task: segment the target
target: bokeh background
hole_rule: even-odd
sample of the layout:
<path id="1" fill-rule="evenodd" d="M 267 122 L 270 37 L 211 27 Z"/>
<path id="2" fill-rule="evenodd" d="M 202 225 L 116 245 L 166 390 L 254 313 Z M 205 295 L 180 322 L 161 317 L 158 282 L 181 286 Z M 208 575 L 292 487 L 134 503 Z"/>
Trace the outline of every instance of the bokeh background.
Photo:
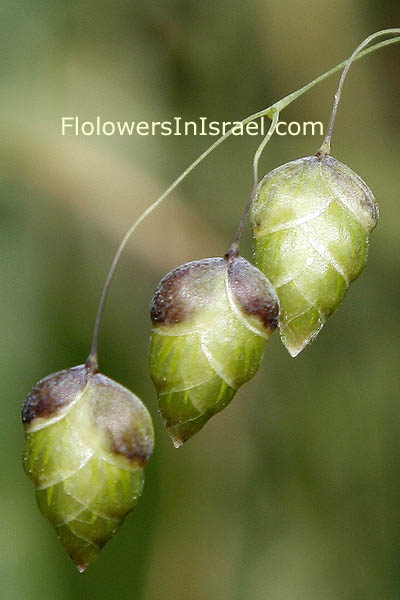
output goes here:
<path id="1" fill-rule="evenodd" d="M 118 242 L 130 224 L 214 138 L 194 137 L 60 137 L 60 116 L 78 115 L 82 119 L 168 120 L 173 117 L 236 120 L 272 103 L 347 57 L 362 39 L 375 30 L 399 25 L 399 3 L 343 0 L 334 3 L 258 0 L 210 3 L 191 0 L 138 1 L 2 1 L 0 9 L 0 104 L 1 393 L 0 596 L 6 600 L 210 600 L 389 600 L 400 597 L 400 419 L 399 415 L 400 305 L 399 167 L 400 135 L 400 46 L 389 47 L 355 64 L 346 83 L 334 138 L 333 153 L 367 180 L 381 204 L 381 221 L 372 238 L 369 265 L 313 345 L 293 361 L 275 335 L 268 345 L 260 373 L 240 391 L 230 406 L 178 452 L 173 448 L 157 414 L 156 397 L 147 373 L 148 304 L 158 280 L 171 268 L 188 260 L 225 253 L 251 188 L 251 160 L 259 138 L 231 138 L 203 163 L 140 229 L 131 241 L 118 270 L 102 325 L 100 355 L 102 371 L 138 393 L 154 416 L 157 443 L 141 502 L 87 573 L 80 576 L 35 505 L 32 486 L 21 468 L 23 433 L 19 407 L 30 388 L 41 376 L 85 361 L 101 287 Z M 282 113 L 282 119 L 327 121 L 338 76 L 325 81 Z M 261 172 L 318 149 L 320 136 L 274 137 L 261 160 Z M 249 230 L 242 245 L 245 256 L 252 257 Z"/>

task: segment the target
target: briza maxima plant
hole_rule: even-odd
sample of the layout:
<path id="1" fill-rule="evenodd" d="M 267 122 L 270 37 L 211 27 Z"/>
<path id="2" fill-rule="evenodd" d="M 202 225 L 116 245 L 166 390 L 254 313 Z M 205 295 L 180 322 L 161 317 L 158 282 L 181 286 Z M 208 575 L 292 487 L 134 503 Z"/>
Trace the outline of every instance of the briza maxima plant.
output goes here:
<path id="1" fill-rule="evenodd" d="M 226 255 L 185 263 L 162 278 L 151 303 L 152 333 L 150 352 L 150 372 L 158 392 L 160 411 L 175 445 L 180 446 L 229 403 L 240 386 L 254 376 L 260 365 L 265 345 L 278 323 L 283 341 L 292 355 L 296 355 L 318 332 L 327 318 L 340 304 L 348 287 L 365 266 L 369 235 L 377 222 L 378 212 L 372 192 L 358 175 L 330 155 L 330 142 L 344 80 L 351 64 L 363 56 L 400 41 L 400 28 L 379 31 L 365 40 L 348 59 L 288 96 L 241 121 L 242 126 L 266 115 L 272 122 L 253 159 L 253 188 L 235 236 Z M 142 213 L 125 235 L 115 254 L 104 285 L 95 321 L 91 350 L 86 363 L 49 375 L 36 384 L 26 398 L 22 412 L 26 435 L 23 467 L 34 484 L 39 509 L 51 523 L 81 573 L 97 558 L 103 545 L 112 537 L 141 494 L 143 483 L 143 470 L 153 452 L 154 436 L 151 418 L 144 404 L 131 392 L 100 372 L 98 362 L 99 329 L 108 293 L 122 253 L 131 235 L 147 216 L 162 203 L 186 176 L 234 132 L 236 124 L 198 157 L 153 204 Z M 344 68 L 326 138 L 317 155 L 296 160 L 274 170 L 259 183 L 258 164 L 262 152 L 274 133 L 282 110 L 321 81 Z M 251 207 L 257 266 L 239 255 L 239 241 Z M 394 36 L 365 49 L 376 37 Z"/>

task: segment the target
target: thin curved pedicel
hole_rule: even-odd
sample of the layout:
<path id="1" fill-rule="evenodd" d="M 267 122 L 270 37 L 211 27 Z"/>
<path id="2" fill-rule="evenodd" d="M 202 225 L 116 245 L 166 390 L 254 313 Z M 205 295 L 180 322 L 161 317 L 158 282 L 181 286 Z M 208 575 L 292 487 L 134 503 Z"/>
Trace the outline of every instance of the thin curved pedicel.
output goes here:
<path id="1" fill-rule="evenodd" d="M 290 162 L 272 171 L 260 183 L 252 209 L 252 222 L 256 264 L 268 277 L 278 293 L 281 306 L 280 331 L 282 340 L 292 356 L 296 356 L 318 333 L 328 318 L 341 303 L 351 282 L 355 280 L 364 268 L 367 259 L 369 236 L 376 225 L 378 217 L 378 207 L 372 192 L 364 181 L 348 167 L 331 156 L 319 154 Z"/>
<path id="2" fill-rule="evenodd" d="M 34 484 L 39 509 L 55 528 L 58 537 L 82 573 L 98 556 L 103 545 L 114 535 L 127 513 L 132 509 L 141 493 L 143 482 L 143 469 L 152 454 L 154 433 L 150 416 L 141 401 L 132 393 L 112 380 L 81 365 L 49 376 L 39 382 L 29 394 L 23 407 L 22 415 L 26 431 L 26 439 L 24 455 L 24 469 Z"/>
<path id="3" fill-rule="evenodd" d="M 151 304 L 151 315 L 153 326 L 150 349 L 150 373 L 158 392 L 159 408 L 174 443 L 178 447 L 203 427 L 206 422 L 229 403 L 240 386 L 254 375 L 258 369 L 266 342 L 277 325 L 279 310 L 277 298 L 272 286 L 261 272 L 240 256 L 228 259 L 213 258 L 190 262 L 177 268 L 164 277 L 156 291 Z"/>

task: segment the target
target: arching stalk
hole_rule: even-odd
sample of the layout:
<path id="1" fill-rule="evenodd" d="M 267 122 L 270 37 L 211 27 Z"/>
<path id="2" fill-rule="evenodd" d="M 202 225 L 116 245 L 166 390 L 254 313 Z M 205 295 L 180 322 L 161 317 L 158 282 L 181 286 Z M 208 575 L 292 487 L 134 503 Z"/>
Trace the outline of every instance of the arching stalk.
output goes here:
<path id="1" fill-rule="evenodd" d="M 239 254 L 239 246 L 242 233 L 256 192 L 259 179 L 258 171 L 259 161 L 263 151 L 274 133 L 279 120 L 279 112 L 274 110 L 271 124 L 267 133 L 257 149 L 254 156 L 253 163 L 253 186 L 250 198 L 242 215 L 239 225 L 231 244 L 225 256 L 228 259 Z"/>
<path id="2" fill-rule="evenodd" d="M 121 255 L 130 237 L 146 217 L 151 214 L 190 173 L 210 154 L 227 139 L 231 136 L 238 124 L 236 124 L 212 144 L 190 165 L 181 173 L 162 195 L 141 214 L 125 235 L 118 248 L 111 264 L 102 292 L 95 320 L 91 349 L 86 364 L 94 373 L 98 370 L 98 354 L 99 332 L 101 321 L 109 291 Z M 400 42 L 400 36 L 383 41 L 361 51 L 360 50 L 378 36 L 400 33 L 400 28 L 384 30 L 370 36 L 359 46 L 350 59 L 343 61 L 304 86 L 270 106 L 247 117 L 239 122 L 243 126 L 255 120 L 266 116 L 272 120 L 271 126 L 266 136 L 256 152 L 253 163 L 253 172 L 257 167 L 258 161 L 265 146 L 275 130 L 279 113 L 290 104 L 320 82 L 344 68 L 346 68 L 342 76 L 342 85 L 351 63 L 383 47 Z M 247 206 L 229 252 L 237 246 L 248 212 Z M 248 207 L 250 207 L 254 192 L 255 186 L 253 186 L 253 192 Z M 254 172 L 254 178 L 258 178 L 258 174 Z M 341 87 L 339 83 L 340 92 Z"/>
<path id="3" fill-rule="evenodd" d="M 382 36 L 400 34 L 400 28 L 394 28 L 379 31 L 367 37 L 354 51 L 348 60 L 345 67 L 342 72 L 337 91 L 334 97 L 334 103 L 327 132 L 323 143 L 320 150 L 321 154 L 330 154 L 330 146 L 338 109 L 342 93 L 344 82 L 351 66 L 361 51 L 375 39 Z"/>

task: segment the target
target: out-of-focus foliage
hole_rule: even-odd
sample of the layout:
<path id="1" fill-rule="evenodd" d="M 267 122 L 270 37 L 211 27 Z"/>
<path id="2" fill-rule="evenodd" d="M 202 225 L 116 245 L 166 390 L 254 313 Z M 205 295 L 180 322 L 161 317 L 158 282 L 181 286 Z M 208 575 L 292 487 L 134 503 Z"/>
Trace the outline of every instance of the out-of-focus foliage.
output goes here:
<path id="1" fill-rule="evenodd" d="M 314 344 L 293 361 L 274 334 L 269 344 L 259 374 L 241 390 L 231 405 L 181 450 L 174 450 L 156 412 L 156 395 L 147 373 L 148 302 L 161 275 L 180 263 L 225 252 L 251 188 L 251 161 L 258 137 L 233 138 L 216 151 L 138 231 L 118 270 L 102 326 L 100 354 L 102 371 L 139 394 L 155 418 L 156 451 L 148 467 L 143 496 L 117 537 L 107 545 L 98 561 L 82 576 L 78 574 L 35 505 L 32 485 L 23 473 L 21 461 L 23 434 L 19 407 L 33 383 L 43 376 L 85 360 L 100 290 L 117 243 L 131 221 L 214 139 L 203 137 L 61 137 L 60 117 L 78 115 L 82 119 L 170 120 L 174 116 L 228 120 L 240 118 L 275 101 L 346 57 L 368 33 L 399 23 L 399 3 L 262 1 L 210 3 L 176 0 L 157 3 L 121 1 L 43 2 L 5 0 L 1 7 L 0 65 L 1 89 L 0 233 L 1 411 L 0 580 L 1 596 L 8 600 L 134 599 L 139 600 L 245 600 L 396 599 L 400 591 L 400 421 L 399 417 L 400 261 L 398 186 L 400 49 L 395 45 L 355 64 L 346 83 L 331 152 L 366 179 L 381 205 L 381 220 L 371 239 L 369 265 Z M 281 113 L 284 120 L 327 121 L 337 78 L 328 80 Z M 262 171 L 318 150 L 320 136 L 274 137 L 262 160 Z M 248 234 L 242 251 L 250 258 Z"/>

